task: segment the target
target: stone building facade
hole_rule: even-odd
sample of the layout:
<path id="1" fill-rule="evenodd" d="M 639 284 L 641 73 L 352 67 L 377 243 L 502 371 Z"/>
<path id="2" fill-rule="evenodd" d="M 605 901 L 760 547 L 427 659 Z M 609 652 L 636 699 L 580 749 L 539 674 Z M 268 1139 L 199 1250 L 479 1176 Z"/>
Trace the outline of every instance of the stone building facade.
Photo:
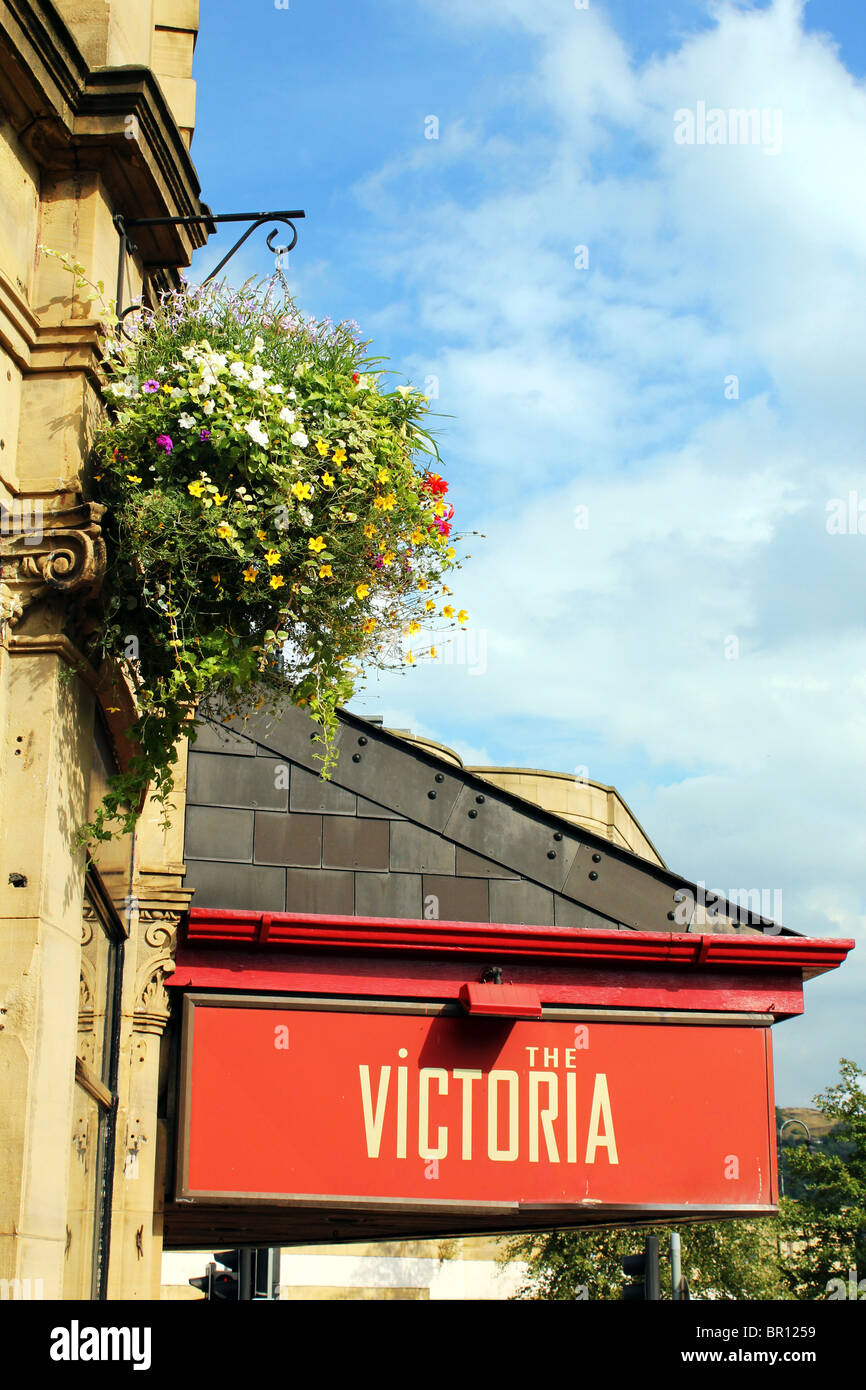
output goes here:
<path id="1" fill-rule="evenodd" d="M 198 0 L 9 0 L 0 9 L 0 624 L 0 1095 L 0 1276 L 14 1292 L 51 1298 L 152 1297 L 159 1286 L 160 1235 L 153 1195 L 162 1158 L 155 1103 L 167 1002 L 162 982 L 171 965 L 171 944 L 189 895 L 183 886 L 182 830 L 164 833 L 146 807 L 135 835 L 88 860 L 74 838 L 111 772 L 125 764 L 131 698 L 107 668 L 95 670 L 80 650 L 106 558 L 88 469 L 88 445 L 101 408 L 95 308 L 56 255 L 67 254 L 114 296 L 119 266 L 117 219 L 201 215 L 200 189 L 189 153 L 196 101 L 191 68 L 198 21 Z M 164 226 L 143 231 L 124 265 L 121 292 L 127 304 L 145 289 L 174 282 L 208 228 Z"/>

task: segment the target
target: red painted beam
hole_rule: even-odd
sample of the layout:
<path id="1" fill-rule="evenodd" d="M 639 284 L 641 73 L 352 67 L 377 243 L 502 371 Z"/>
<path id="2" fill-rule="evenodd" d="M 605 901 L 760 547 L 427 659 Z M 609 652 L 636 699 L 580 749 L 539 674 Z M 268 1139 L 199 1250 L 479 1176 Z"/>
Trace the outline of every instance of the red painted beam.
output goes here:
<path id="1" fill-rule="evenodd" d="M 322 995 L 364 998 L 413 998 L 420 1001 L 458 1001 L 462 985 L 478 977 L 491 962 L 487 954 L 476 957 L 436 955 L 430 958 L 339 953 L 258 951 L 243 947 L 204 948 L 183 943 L 178 947 L 176 969 L 165 981 L 168 988 Z M 505 967 L 504 977 L 509 984 L 532 987 L 546 1007 L 619 1008 L 771 1014 L 779 1019 L 803 1013 L 803 984 L 799 970 L 766 971 L 682 969 L 664 965 L 636 966 L 598 965 L 514 960 Z"/>
<path id="2" fill-rule="evenodd" d="M 838 967 L 855 945 L 851 939 L 793 937 L 731 933 L 702 934 L 601 930 L 444 921 L 191 908 L 186 939 L 197 946 L 220 945 L 297 948 L 421 955 L 465 955 L 555 961 L 569 963 L 661 964 L 723 969 L 798 970 L 806 979 Z"/>

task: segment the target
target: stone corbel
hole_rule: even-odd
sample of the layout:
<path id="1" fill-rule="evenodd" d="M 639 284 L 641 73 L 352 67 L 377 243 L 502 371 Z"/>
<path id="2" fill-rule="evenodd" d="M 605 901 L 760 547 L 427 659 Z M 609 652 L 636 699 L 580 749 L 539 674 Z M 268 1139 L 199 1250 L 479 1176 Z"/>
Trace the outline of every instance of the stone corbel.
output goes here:
<path id="1" fill-rule="evenodd" d="M 89 502 L 42 513 L 38 500 L 28 499 L 28 528 L 12 526 L 4 509 L 0 531 L 0 626 L 13 629 L 34 603 L 47 597 L 72 596 L 77 600 L 90 598 L 97 593 L 106 569 L 106 549 L 99 524 L 106 508 L 99 503 Z"/>
<path id="2" fill-rule="evenodd" d="M 170 1016 L 170 1000 L 163 981 L 175 970 L 174 958 L 181 912 L 165 908 L 140 907 L 138 914 L 140 931 L 139 950 L 140 961 L 136 974 L 134 1016 L 134 1030 L 140 1033 L 162 1034 Z"/>

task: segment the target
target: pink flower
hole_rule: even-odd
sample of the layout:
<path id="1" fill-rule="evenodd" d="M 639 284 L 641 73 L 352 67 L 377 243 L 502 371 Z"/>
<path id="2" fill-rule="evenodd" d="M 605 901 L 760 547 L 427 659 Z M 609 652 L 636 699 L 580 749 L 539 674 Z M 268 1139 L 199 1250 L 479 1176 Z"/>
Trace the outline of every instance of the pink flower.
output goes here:
<path id="1" fill-rule="evenodd" d="M 450 523 L 441 517 L 435 517 L 434 520 L 436 526 L 442 536 L 446 538 L 449 534 L 451 529 Z"/>
<path id="2" fill-rule="evenodd" d="M 159 389 L 159 381 L 152 379 L 145 382 L 142 387 L 143 393 L 151 394 L 157 392 Z"/>
<path id="3" fill-rule="evenodd" d="M 159 435 L 156 441 L 157 447 L 163 450 L 167 454 L 171 452 L 173 448 L 173 443 L 170 437 L 166 435 Z"/>

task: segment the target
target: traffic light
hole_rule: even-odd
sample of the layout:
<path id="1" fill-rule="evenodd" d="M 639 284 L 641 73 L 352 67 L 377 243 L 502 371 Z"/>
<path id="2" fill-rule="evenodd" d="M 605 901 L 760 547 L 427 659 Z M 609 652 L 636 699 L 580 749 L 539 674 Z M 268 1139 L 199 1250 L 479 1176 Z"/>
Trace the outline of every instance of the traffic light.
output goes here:
<path id="1" fill-rule="evenodd" d="M 251 1301 L 279 1299 L 280 1263 L 280 1249 L 270 1248 L 228 1250 L 215 1254 L 215 1263 L 209 1263 L 204 1276 L 190 1279 L 189 1283 L 204 1293 L 206 1299 L 221 1301 Z"/>
<path id="2" fill-rule="evenodd" d="M 193 1287 L 200 1289 L 208 1300 L 225 1301 L 237 1301 L 240 1295 L 239 1288 L 239 1269 L 241 1253 L 238 1249 L 215 1254 L 215 1263 L 209 1263 L 204 1277 L 192 1278 L 188 1281 Z M 218 1265 L 226 1266 L 223 1270 L 218 1269 Z"/>
<path id="3" fill-rule="evenodd" d="M 650 1235 L 645 1241 L 643 1254 L 623 1257 L 622 1262 L 623 1273 L 630 1277 L 638 1276 L 640 1282 L 630 1283 L 624 1286 L 622 1296 L 624 1300 L 630 1301 L 645 1300 L 658 1301 L 660 1297 L 659 1254 L 658 1238 Z"/>

